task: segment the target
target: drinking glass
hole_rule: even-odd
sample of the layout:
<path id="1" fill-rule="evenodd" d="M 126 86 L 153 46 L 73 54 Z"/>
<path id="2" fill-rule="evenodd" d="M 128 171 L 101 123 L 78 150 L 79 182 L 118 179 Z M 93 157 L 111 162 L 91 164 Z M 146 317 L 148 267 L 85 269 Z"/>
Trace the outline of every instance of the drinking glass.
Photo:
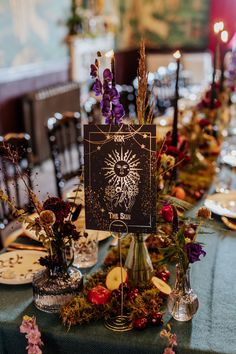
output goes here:
<path id="1" fill-rule="evenodd" d="M 90 230 L 83 230 L 81 233 L 81 238 L 80 236 L 79 240 L 74 242 L 74 260 L 73 265 L 79 268 L 88 268 L 93 266 L 97 263 L 98 257 L 98 231 Z"/>

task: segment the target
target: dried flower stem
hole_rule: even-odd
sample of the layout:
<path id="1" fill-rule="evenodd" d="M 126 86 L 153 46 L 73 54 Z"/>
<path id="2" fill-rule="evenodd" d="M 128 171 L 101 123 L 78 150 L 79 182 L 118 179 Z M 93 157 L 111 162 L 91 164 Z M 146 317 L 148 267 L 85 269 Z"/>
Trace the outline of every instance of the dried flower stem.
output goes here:
<path id="1" fill-rule="evenodd" d="M 142 39 L 140 46 L 140 54 L 138 70 L 138 94 L 136 100 L 137 112 L 139 124 L 144 125 L 142 124 L 148 123 L 146 124 L 151 124 L 153 119 L 153 108 L 151 102 L 152 89 L 148 95 L 148 73 L 146 69 L 145 56 L 145 44 L 143 40 Z M 147 112 L 147 118 L 145 118 L 146 114 Z"/>

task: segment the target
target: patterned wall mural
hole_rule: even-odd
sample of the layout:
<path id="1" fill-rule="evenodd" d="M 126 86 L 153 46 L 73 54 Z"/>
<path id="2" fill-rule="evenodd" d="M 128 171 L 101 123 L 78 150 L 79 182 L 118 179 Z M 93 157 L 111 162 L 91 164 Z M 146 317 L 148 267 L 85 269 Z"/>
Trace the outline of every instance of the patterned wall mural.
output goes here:
<path id="1" fill-rule="evenodd" d="M 119 39 L 119 45 L 124 48 L 131 47 L 137 47 L 139 41 L 142 36 L 144 37 L 148 46 L 151 47 L 173 48 L 175 47 L 206 48 L 208 44 L 208 21 L 210 0 L 120 0 L 121 23 L 121 27 Z"/>
<path id="2" fill-rule="evenodd" d="M 99 13 L 104 16 L 108 14 L 121 19 L 117 29 L 117 47 L 123 49 L 139 46 L 139 40 L 143 35 L 149 47 L 166 47 L 170 48 L 177 47 L 206 48 L 208 44 L 208 13 L 210 0 L 94 0 L 86 1 L 86 6 L 95 8 L 95 4 L 99 5 Z M 14 68 L 33 63 L 43 63 L 47 61 L 57 61 L 68 56 L 68 50 L 64 40 L 67 33 L 66 21 L 70 15 L 71 0 L 0 0 L 0 68 Z M 84 2 L 80 0 L 80 5 Z"/>
<path id="3" fill-rule="evenodd" d="M 71 0 L 0 0 L 0 7 L 0 68 L 15 67 L 31 63 L 57 60 L 67 56 L 67 47 L 63 41 L 67 32 L 67 28 L 64 24 L 69 15 Z"/>

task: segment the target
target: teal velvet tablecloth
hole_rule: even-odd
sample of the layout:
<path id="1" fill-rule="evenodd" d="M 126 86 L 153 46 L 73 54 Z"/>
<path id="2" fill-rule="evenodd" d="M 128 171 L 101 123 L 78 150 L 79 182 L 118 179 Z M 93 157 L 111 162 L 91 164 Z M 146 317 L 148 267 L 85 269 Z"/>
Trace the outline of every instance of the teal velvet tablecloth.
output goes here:
<path id="1" fill-rule="evenodd" d="M 192 268 L 191 280 L 192 286 L 199 298 L 200 308 L 191 322 L 181 323 L 171 320 L 172 329 L 177 335 L 178 342 L 177 353 L 182 354 L 201 353 L 236 354 L 236 234 L 229 232 L 223 235 L 216 231 L 211 234 L 199 238 L 204 244 L 208 255 L 199 262 L 195 263 Z M 106 329 L 101 321 L 80 327 L 76 326 L 67 331 L 56 314 L 48 314 L 38 311 L 32 303 L 32 290 L 30 285 L 18 286 L 10 286 L 0 285 L 0 354 L 25 354 L 26 341 L 23 334 L 19 334 L 19 327 L 23 315 L 35 315 L 45 344 L 42 353 L 55 354 L 74 354 L 79 353 L 87 354 L 106 353 L 119 354 L 123 353 L 132 354 L 157 354 L 163 352 L 164 344 L 159 336 L 160 328 L 151 327 L 141 332 L 133 331 L 122 333 L 113 332 Z M 103 242 L 100 257 L 101 261 L 105 254 L 108 242 Z M 170 319 L 167 315 L 166 322 Z"/>

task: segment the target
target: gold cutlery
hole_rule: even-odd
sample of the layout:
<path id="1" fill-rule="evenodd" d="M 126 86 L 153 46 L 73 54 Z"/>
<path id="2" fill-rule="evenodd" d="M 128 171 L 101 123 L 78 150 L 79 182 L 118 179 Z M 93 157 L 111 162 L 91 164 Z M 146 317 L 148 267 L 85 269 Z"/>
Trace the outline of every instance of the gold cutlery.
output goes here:
<path id="1" fill-rule="evenodd" d="M 27 245 L 25 244 L 18 243 L 14 242 L 16 243 L 11 243 L 7 248 L 7 250 L 14 250 L 18 249 L 23 250 L 31 250 L 42 251 L 46 251 L 46 248 L 42 246 Z"/>
<path id="2" fill-rule="evenodd" d="M 234 230 L 236 231 L 236 223 L 229 220 L 227 217 L 223 216 L 221 218 L 222 221 L 229 229 Z"/>

